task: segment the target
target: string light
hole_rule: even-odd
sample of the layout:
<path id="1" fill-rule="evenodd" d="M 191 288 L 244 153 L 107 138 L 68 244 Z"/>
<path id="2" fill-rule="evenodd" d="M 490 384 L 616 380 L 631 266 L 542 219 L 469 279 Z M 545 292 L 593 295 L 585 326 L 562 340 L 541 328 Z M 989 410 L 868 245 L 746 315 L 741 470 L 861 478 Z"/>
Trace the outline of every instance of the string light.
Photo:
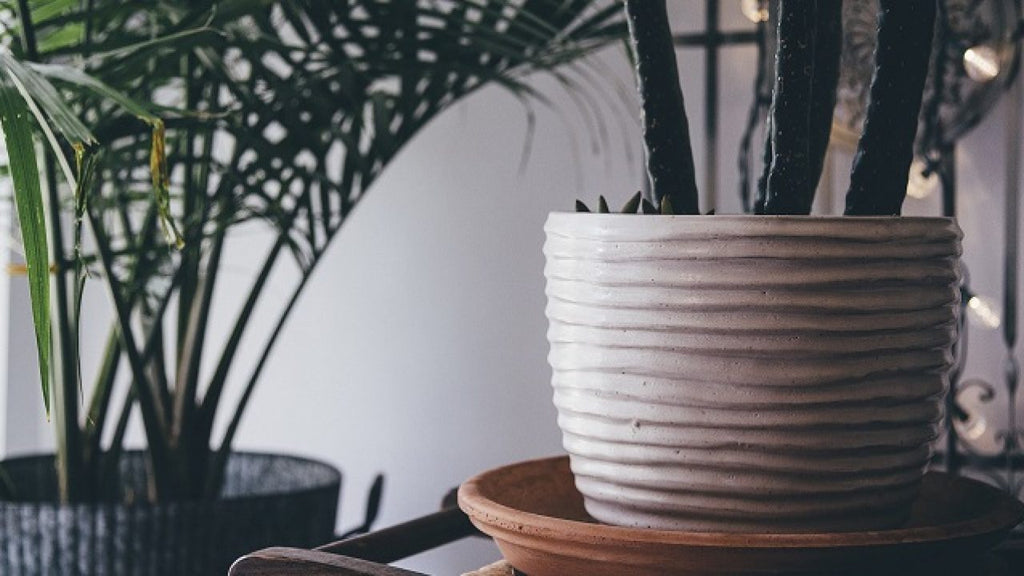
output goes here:
<path id="1" fill-rule="evenodd" d="M 907 196 L 918 200 L 927 198 L 935 192 L 939 186 L 939 176 L 933 171 L 929 172 L 924 162 L 916 158 L 911 166 L 907 189 Z"/>
<path id="2" fill-rule="evenodd" d="M 741 11 L 749 20 L 755 23 L 767 22 L 769 18 L 769 12 L 767 0 L 741 0 Z"/>
<path id="3" fill-rule="evenodd" d="M 986 297 L 975 295 L 970 295 L 966 305 L 969 313 L 968 315 L 970 319 L 974 320 L 984 328 L 995 329 L 999 328 L 1001 324 L 1001 316 L 994 303 Z"/>
<path id="4" fill-rule="evenodd" d="M 955 426 L 960 437 L 967 440 L 976 441 L 982 438 L 988 430 L 988 423 L 987 419 L 971 411 L 964 422 L 955 421 Z"/>
<path id="5" fill-rule="evenodd" d="M 960 439 L 966 441 L 974 452 L 984 455 L 997 455 L 1004 449 L 997 424 L 988 414 L 994 391 L 990 385 L 983 380 L 969 379 L 959 384 L 955 398 L 955 417 L 952 422 L 955 430 Z"/>
<path id="6" fill-rule="evenodd" d="M 987 83 L 995 79 L 1000 74 L 1000 60 L 997 50 L 987 45 L 977 45 L 966 50 L 963 57 L 965 70 L 968 76 L 973 80 L 980 83 Z"/>

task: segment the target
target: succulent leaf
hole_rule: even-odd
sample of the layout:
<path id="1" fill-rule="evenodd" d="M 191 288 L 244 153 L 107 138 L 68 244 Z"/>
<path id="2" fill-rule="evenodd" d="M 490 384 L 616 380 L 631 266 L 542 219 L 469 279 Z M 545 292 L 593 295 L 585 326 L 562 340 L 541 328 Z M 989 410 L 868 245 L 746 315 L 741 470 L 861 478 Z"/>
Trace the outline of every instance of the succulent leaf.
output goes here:
<path id="1" fill-rule="evenodd" d="M 623 207 L 621 212 L 625 214 L 636 214 L 640 205 L 640 202 L 642 198 L 642 191 L 637 191 Z"/>
<path id="2" fill-rule="evenodd" d="M 675 215 L 676 213 L 672 204 L 670 197 L 667 195 L 663 196 L 661 200 L 660 211 L 662 215 Z"/>

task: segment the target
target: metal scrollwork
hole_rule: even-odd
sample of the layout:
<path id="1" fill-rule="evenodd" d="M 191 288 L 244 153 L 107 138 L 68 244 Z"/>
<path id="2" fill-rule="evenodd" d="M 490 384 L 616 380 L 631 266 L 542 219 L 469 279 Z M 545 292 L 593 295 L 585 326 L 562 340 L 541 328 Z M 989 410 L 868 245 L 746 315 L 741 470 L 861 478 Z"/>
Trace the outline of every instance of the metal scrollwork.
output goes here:
<path id="1" fill-rule="evenodd" d="M 931 71 L 925 91 L 917 148 L 922 155 L 951 143 L 973 128 L 995 105 L 1014 75 L 1020 54 L 1020 47 L 1015 36 L 1020 15 L 1017 3 L 1012 0 L 945 0 L 940 3 L 940 11 L 933 50 Z M 844 2 L 844 48 L 833 139 L 838 143 L 855 146 L 865 117 L 874 64 L 875 32 L 878 6 L 876 1 Z M 973 47 L 975 60 L 983 59 L 984 74 L 971 76 L 965 54 Z"/>
<path id="2" fill-rule="evenodd" d="M 931 60 L 931 68 L 924 95 L 915 152 L 923 161 L 925 174 L 939 174 L 943 191 L 943 214 L 954 215 L 956 210 L 954 143 L 993 111 L 999 99 L 1010 88 L 1024 90 L 1014 84 L 1021 57 L 1021 0 L 940 0 Z M 1019 368 L 1013 355 L 1016 341 L 1016 251 L 1006 258 L 1006 299 L 1002 326 L 1007 354 L 1005 382 L 998 386 L 979 380 L 959 381 L 967 350 L 967 330 L 961 321 L 960 339 L 954 351 L 957 362 L 950 379 L 951 393 L 947 401 L 947 436 L 942 457 L 948 470 L 982 476 L 1009 491 L 1019 494 L 1024 486 L 1024 436 L 1015 411 Z M 874 55 L 879 4 L 877 0 L 844 1 L 844 43 L 832 138 L 832 145 L 851 151 L 856 147 L 867 110 L 874 67 Z M 1017 238 L 1015 222 L 1017 173 L 1011 169 L 1007 176 L 1007 238 Z M 762 116 L 771 94 L 763 81 L 757 81 L 751 119 Z M 777 44 L 771 20 L 761 27 L 759 53 L 774 54 Z M 997 398 L 1007 403 L 1007 420 L 992 418 Z M 762 58 L 760 77 L 774 77 L 772 58 Z M 748 169 L 753 157 L 749 143 L 744 147 L 740 166 Z M 964 285 L 964 315 L 971 295 L 966 277 Z M 748 142 L 757 125 L 751 120 L 744 141 Z M 770 14 L 776 13 L 779 0 L 769 0 Z M 1019 130 L 1007 126 L 1008 138 L 1012 139 Z M 1016 149 L 1008 144 L 1007 154 L 1014 159 Z M 750 183 L 749 175 L 742 183 L 745 194 Z"/>

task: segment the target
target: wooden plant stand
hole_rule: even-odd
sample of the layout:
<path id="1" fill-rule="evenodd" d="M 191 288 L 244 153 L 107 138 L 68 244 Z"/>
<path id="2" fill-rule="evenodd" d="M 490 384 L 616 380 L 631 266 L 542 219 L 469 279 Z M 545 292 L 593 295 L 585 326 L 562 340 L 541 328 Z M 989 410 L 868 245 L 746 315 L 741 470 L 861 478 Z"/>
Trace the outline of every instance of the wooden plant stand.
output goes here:
<path id="1" fill-rule="evenodd" d="M 240 558 L 230 570 L 229 576 L 428 576 L 421 573 L 395 567 L 387 564 L 469 537 L 481 535 L 471 523 L 468 517 L 456 506 L 454 489 L 445 499 L 441 511 L 408 522 L 357 537 L 328 544 L 312 550 L 278 547 L 264 549 Z M 1016 534 L 983 558 L 966 559 L 966 563 L 941 574 L 930 571 L 927 576 L 1018 576 L 1024 573 L 1024 538 Z M 904 569 L 894 573 L 887 571 L 885 567 L 878 567 L 876 575 L 916 576 Z"/>

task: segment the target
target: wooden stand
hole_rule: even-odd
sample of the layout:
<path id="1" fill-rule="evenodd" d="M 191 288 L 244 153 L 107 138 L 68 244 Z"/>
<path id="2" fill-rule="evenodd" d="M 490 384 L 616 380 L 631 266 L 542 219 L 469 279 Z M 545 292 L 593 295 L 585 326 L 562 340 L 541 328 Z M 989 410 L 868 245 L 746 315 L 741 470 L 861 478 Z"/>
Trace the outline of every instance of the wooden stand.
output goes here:
<path id="1" fill-rule="evenodd" d="M 445 498 L 441 511 L 398 525 L 355 538 L 336 542 L 311 550 L 278 547 L 265 549 L 240 558 L 230 570 L 230 576 L 428 576 L 421 573 L 389 566 L 389 563 L 471 536 L 480 536 L 467 517 L 455 504 L 455 491 Z M 1016 576 L 1024 573 L 1024 537 L 1010 539 L 983 558 L 964 559 L 964 563 L 940 574 L 930 571 L 927 576 Z M 465 576 L 510 576 L 516 573 L 507 565 L 499 563 Z M 890 574 L 883 565 L 873 573 L 881 576 Z M 915 576 L 905 571 L 897 572 L 901 576 Z"/>

